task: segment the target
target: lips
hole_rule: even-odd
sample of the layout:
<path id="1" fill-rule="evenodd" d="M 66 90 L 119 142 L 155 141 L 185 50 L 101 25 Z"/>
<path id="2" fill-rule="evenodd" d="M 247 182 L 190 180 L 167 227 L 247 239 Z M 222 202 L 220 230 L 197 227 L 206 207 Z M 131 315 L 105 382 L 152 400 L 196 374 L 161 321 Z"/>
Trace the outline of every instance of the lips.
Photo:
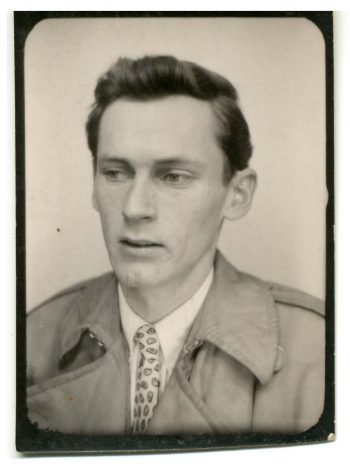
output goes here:
<path id="1" fill-rule="evenodd" d="M 145 248 L 160 247 L 164 246 L 162 244 L 145 239 L 141 239 L 121 238 L 120 243 L 126 246 L 133 248 Z"/>

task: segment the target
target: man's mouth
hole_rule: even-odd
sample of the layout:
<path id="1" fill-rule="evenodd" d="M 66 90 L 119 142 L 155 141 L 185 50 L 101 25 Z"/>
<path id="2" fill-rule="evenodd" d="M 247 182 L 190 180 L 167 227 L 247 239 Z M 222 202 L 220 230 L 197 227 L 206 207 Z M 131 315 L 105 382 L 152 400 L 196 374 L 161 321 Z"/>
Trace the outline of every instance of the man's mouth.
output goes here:
<path id="1" fill-rule="evenodd" d="M 163 245 L 159 243 L 144 239 L 136 239 L 124 238 L 120 240 L 120 243 L 129 247 L 136 248 L 145 248 L 158 247 L 162 247 Z"/>

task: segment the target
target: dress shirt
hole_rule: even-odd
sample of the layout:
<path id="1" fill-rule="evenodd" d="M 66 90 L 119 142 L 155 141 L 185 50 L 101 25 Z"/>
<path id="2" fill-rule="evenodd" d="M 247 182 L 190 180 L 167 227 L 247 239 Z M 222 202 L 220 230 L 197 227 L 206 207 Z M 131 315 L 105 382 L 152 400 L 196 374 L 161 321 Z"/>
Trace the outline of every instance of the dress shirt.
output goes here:
<path id="1" fill-rule="evenodd" d="M 213 279 L 213 267 L 200 287 L 193 296 L 182 305 L 157 322 L 153 323 L 160 341 L 160 361 L 161 365 L 160 376 L 160 393 L 163 393 L 165 387 L 173 371 L 178 356 L 183 346 L 192 324 L 207 294 Z M 126 337 L 129 349 L 130 394 L 131 418 L 131 423 L 133 420 L 133 413 L 137 368 L 140 351 L 138 345 L 134 340 L 135 332 L 143 325 L 148 323 L 144 320 L 133 311 L 126 300 L 120 285 L 118 285 L 119 302 L 122 326 Z"/>

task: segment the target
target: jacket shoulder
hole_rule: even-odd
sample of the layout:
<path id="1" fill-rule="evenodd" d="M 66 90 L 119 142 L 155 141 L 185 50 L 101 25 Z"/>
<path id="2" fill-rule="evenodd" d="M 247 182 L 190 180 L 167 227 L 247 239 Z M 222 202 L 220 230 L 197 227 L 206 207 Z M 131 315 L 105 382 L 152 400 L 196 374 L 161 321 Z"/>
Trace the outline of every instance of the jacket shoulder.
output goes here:
<path id="1" fill-rule="evenodd" d="M 37 312 L 40 312 L 48 308 L 53 304 L 60 302 L 64 303 L 66 301 L 73 299 L 79 295 L 83 291 L 88 287 L 93 286 L 101 281 L 107 280 L 111 274 L 110 272 L 102 275 L 85 280 L 72 285 L 61 290 L 45 300 L 30 310 L 29 309 L 28 316 L 31 317 Z"/>
<path id="2" fill-rule="evenodd" d="M 324 302 L 321 300 L 302 291 L 280 284 L 272 283 L 270 288 L 274 299 L 277 303 L 281 303 L 285 305 L 292 306 L 304 309 L 315 313 L 321 316 L 325 316 L 325 309 Z"/>
<path id="3" fill-rule="evenodd" d="M 46 300 L 28 312 L 27 317 L 27 335 L 29 336 L 34 335 L 38 328 L 46 327 L 46 334 L 50 329 L 55 330 L 65 314 L 84 292 L 93 287 L 101 285 L 110 278 L 111 273 L 107 273 L 100 276 L 96 277 L 80 282 L 61 291 Z"/>
<path id="4" fill-rule="evenodd" d="M 265 281 L 253 275 L 243 272 L 235 270 L 238 274 L 240 279 L 241 280 L 259 287 L 262 291 L 266 291 L 267 288 L 275 302 L 281 306 L 289 306 L 291 310 L 294 307 L 313 312 L 321 316 L 325 316 L 325 306 L 323 301 L 318 298 L 300 290 L 278 283 Z"/>

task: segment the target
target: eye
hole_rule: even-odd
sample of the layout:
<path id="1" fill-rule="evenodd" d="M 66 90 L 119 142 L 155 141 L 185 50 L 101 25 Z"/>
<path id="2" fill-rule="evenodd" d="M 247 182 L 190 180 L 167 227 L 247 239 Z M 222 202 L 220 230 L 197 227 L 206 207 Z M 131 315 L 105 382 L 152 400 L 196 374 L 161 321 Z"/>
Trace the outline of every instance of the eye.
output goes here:
<path id="1" fill-rule="evenodd" d="M 171 185 L 178 186 L 185 186 L 191 182 L 193 178 L 190 174 L 185 173 L 181 172 L 182 173 L 174 172 L 169 172 L 161 177 L 162 181 Z"/>
<path id="2" fill-rule="evenodd" d="M 107 179 L 108 180 L 114 182 L 121 182 L 129 179 L 132 177 L 132 173 L 127 170 L 118 168 L 107 168 L 103 170 L 103 174 Z"/>
<path id="3" fill-rule="evenodd" d="M 183 176 L 179 174 L 171 173 L 169 173 L 162 178 L 167 181 L 176 183 L 182 180 L 183 178 Z"/>

